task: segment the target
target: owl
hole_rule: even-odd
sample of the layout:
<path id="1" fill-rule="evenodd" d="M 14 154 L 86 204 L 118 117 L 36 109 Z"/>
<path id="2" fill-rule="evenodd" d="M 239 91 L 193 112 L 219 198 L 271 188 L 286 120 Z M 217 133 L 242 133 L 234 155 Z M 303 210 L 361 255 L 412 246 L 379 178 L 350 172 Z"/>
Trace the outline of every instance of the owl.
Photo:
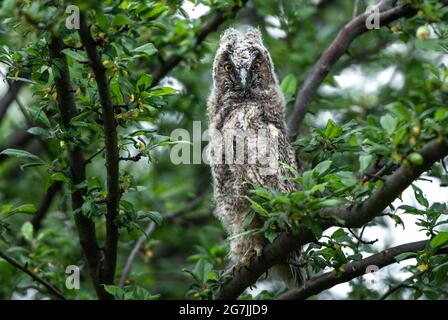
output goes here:
<path id="1" fill-rule="evenodd" d="M 245 220 L 251 209 L 247 197 L 252 186 L 257 185 L 275 189 L 282 192 L 292 191 L 296 187 L 293 181 L 284 178 L 292 174 L 290 168 L 297 168 L 295 153 L 288 140 L 284 113 L 285 103 L 274 71 L 274 67 L 269 53 L 263 44 L 261 35 L 258 29 L 250 27 L 243 31 L 230 28 L 223 32 L 214 61 L 213 72 L 213 86 L 209 97 L 207 106 L 209 125 L 209 146 L 208 157 L 212 173 L 215 204 L 215 214 L 221 221 L 229 236 L 230 244 L 229 258 L 233 266 L 248 265 L 251 258 L 261 254 L 263 247 L 269 242 L 261 233 L 249 234 L 251 229 L 262 227 L 263 223 L 260 218 L 255 217 L 248 226 Z M 285 261 L 269 270 L 270 279 L 283 280 L 288 286 L 298 286 L 302 281 L 301 273 L 297 265 L 298 253 L 292 253 Z"/>

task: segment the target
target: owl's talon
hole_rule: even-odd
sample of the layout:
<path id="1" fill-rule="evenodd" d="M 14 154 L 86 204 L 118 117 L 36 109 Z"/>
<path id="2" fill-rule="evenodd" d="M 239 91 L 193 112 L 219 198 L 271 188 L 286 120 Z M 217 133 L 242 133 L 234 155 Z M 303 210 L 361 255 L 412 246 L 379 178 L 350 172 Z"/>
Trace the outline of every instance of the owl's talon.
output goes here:
<path id="1" fill-rule="evenodd" d="M 257 258 L 261 257 L 263 249 L 264 248 L 260 245 L 256 245 L 255 247 L 250 249 L 246 252 L 241 260 L 241 264 L 246 267 L 250 266 L 250 261 L 251 263 L 252 258 L 257 257 Z"/>
<path id="2" fill-rule="evenodd" d="M 256 255 L 259 259 L 262 255 L 263 253 L 263 248 L 262 246 L 258 246 L 255 248 L 256 254 Z"/>

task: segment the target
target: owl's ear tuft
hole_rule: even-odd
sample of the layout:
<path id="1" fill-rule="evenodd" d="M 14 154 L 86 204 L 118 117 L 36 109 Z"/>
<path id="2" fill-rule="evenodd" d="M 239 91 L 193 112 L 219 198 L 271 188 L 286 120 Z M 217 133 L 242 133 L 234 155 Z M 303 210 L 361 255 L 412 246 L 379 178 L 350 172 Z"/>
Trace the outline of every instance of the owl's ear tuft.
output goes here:
<path id="1" fill-rule="evenodd" d="M 222 33 L 220 37 L 220 42 L 221 46 L 228 43 L 231 43 L 235 42 L 239 34 L 239 31 L 236 29 L 231 27 L 222 32 Z"/>
<path id="2" fill-rule="evenodd" d="M 245 32 L 245 36 L 250 39 L 256 42 L 262 43 L 262 37 L 261 33 L 259 29 L 255 27 L 248 27 Z"/>

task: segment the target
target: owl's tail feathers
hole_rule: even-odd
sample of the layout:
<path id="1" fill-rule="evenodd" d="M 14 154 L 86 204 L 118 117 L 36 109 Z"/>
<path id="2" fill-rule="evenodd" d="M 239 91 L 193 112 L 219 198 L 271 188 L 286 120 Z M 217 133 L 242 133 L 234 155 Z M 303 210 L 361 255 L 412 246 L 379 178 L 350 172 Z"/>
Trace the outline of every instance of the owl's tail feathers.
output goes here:
<path id="1" fill-rule="evenodd" d="M 272 267 L 270 271 L 272 280 L 279 280 L 285 282 L 286 285 L 291 288 L 298 288 L 302 286 L 305 281 L 303 273 L 299 265 L 299 251 L 295 251 L 287 258 L 285 262 L 279 264 Z"/>

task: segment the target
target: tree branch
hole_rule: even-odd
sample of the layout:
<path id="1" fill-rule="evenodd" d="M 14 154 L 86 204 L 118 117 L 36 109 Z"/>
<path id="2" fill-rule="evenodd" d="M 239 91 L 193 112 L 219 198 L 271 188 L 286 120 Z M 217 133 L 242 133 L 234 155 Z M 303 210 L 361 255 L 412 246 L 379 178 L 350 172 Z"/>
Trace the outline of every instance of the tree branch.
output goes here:
<path id="1" fill-rule="evenodd" d="M 322 220 L 321 225 L 322 231 L 334 225 L 340 225 L 340 220 L 344 221 L 343 227 L 354 228 L 361 227 L 379 215 L 385 209 L 416 179 L 424 172 L 426 171 L 437 161 L 448 155 L 448 144 L 440 139 L 435 139 L 424 146 L 420 151 L 420 153 L 424 160 L 422 164 L 407 168 L 401 166 L 385 180 L 384 184 L 378 189 L 364 202 L 360 205 L 350 208 L 331 208 L 322 210 L 320 213 Z M 297 234 L 285 233 L 281 233 L 274 241 L 265 247 L 261 256 L 252 260 L 248 268 L 242 268 L 234 273 L 234 277 L 230 280 L 222 285 L 221 290 L 217 293 L 216 299 L 235 299 L 248 287 L 257 281 L 257 279 L 271 267 L 281 261 L 291 252 L 298 249 L 304 245 L 315 240 L 313 233 L 307 228 L 302 226 Z"/>
<path id="2" fill-rule="evenodd" d="M 0 257 L 9 263 L 16 268 L 20 270 L 28 275 L 35 281 L 41 284 L 47 289 L 49 293 L 56 297 L 58 299 L 62 300 L 66 300 L 66 299 L 59 290 L 50 283 L 44 279 L 41 278 L 37 275 L 20 264 L 12 258 L 0 251 Z"/>
<path id="3" fill-rule="evenodd" d="M 422 241 L 414 242 L 401 245 L 381 251 L 381 252 L 370 256 L 364 259 L 350 263 L 344 266 L 344 271 L 336 276 L 334 272 L 328 272 L 307 281 L 303 288 L 287 292 L 279 297 L 280 300 L 303 300 L 341 283 L 347 282 L 355 278 L 366 274 L 367 267 L 373 265 L 382 268 L 391 264 L 396 263 L 395 257 L 402 253 L 411 252 L 417 252 L 423 250 L 426 246 L 429 240 L 424 240 Z M 439 253 L 446 253 L 448 250 L 443 250 Z"/>
<path id="4" fill-rule="evenodd" d="M 406 284 L 407 281 L 414 279 L 420 276 L 426 272 L 427 271 L 421 271 L 417 273 L 412 275 L 412 276 L 402 281 L 398 284 L 394 286 L 389 288 L 379 299 L 380 300 L 384 300 L 391 295 L 397 291 L 403 288 L 413 288 L 413 287 Z"/>
<path id="5" fill-rule="evenodd" d="M 99 298 L 107 298 L 108 294 L 101 285 L 99 275 L 101 256 L 97 242 L 95 226 L 93 221 L 83 215 L 81 209 L 84 202 L 84 197 L 86 194 L 86 187 L 75 189 L 72 193 L 72 208 L 81 244 L 87 264 L 88 270 L 96 292 Z M 70 120 L 77 114 L 77 110 L 71 84 L 69 71 L 65 55 L 61 51 L 64 47 L 63 40 L 59 37 L 53 37 L 49 46 L 50 52 L 50 57 L 53 63 L 58 60 L 60 77 L 55 79 L 59 112 L 60 112 L 63 124 L 67 130 L 70 126 Z M 86 179 L 85 173 L 84 156 L 80 146 L 76 146 L 69 153 L 69 162 L 74 186 L 78 185 Z"/>
<path id="6" fill-rule="evenodd" d="M 358 14 L 359 9 L 360 5 L 360 0 L 355 0 L 354 2 L 353 17 L 351 18 L 355 19 Z"/>
<path id="7" fill-rule="evenodd" d="M 54 181 L 48 188 L 43 198 L 40 203 L 37 211 L 33 216 L 31 220 L 31 222 L 33 226 L 34 231 L 38 231 L 41 228 L 42 222 L 53 200 L 56 195 L 61 189 L 62 185 L 62 181 Z"/>
<path id="8" fill-rule="evenodd" d="M 23 148 L 31 141 L 34 136 L 30 134 L 27 130 L 30 128 L 28 127 L 27 127 L 23 129 L 17 129 L 14 133 L 10 135 L 7 139 L 9 143 L 5 145 L 2 145 L 1 149 L 6 149 L 10 148 L 17 149 Z M 7 159 L 9 157 L 4 154 L 0 155 L 0 162 Z"/>
<path id="9" fill-rule="evenodd" d="M 16 98 L 17 95 L 21 88 L 23 83 L 19 81 L 14 81 L 11 83 L 9 83 L 9 88 L 5 95 L 1 98 L 0 103 L 0 123 L 1 121 L 5 115 L 9 107 Z"/>
<path id="10" fill-rule="evenodd" d="M 309 75 L 297 93 L 294 105 L 288 119 L 288 134 L 291 140 L 295 139 L 297 135 L 299 126 L 306 114 L 314 96 L 322 82 L 329 73 L 331 69 L 347 50 L 351 43 L 359 36 L 369 31 L 366 26 L 366 20 L 371 13 L 367 12 L 358 16 L 345 25 L 341 30 L 332 43 L 322 55 L 317 62 Z M 386 6 L 390 4 L 391 0 L 383 0 L 378 4 L 381 12 L 379 20 L 381 26 L 386 25 L 400 18 L 417 14 L 416 10 L 409 5 L 404 5 L 383 11 Z M 447 6 L 448 0 L 440 1 Z"/>
<path id="11" fill-rule="evenodd" d="M 248 0 L 242 0 L 240 5 L 235 6 L 229 10 L 224 11 L 220 10 L 211 18 L 206 22 L 198 32 L 196 36 L 196 40 L 194 45 L 192 51 L 196 50 L 209 34 L 217 30 L 219 26 L 227 20 L 227 16 L 230 12 L 230 14 L 234 15 L 245 5 Z M 175 67 L 182 61 L 184 57 L 180 55 L 174 55 L 164 62 L 162 66 L 153 73 L 153 86 L 157 85 L 163 77 L 164 77 Z"/>
<path id="12" fill-rule="evenodd" d="M 102 268 L 101 277 L 102 283 L 107 284 L 113 284 L 116 266 L 117 252 L 117 248 L 119 236 L 118 228 L 115 220 L 118 215 L 119 202 L 121 195 L 119 183 L 119 157 L 118 142 L 114 109 L 109 89 L 108 81 L 106 75 L 106 70 L 101 61 L 101 55 L 97 50 L 96 44 L 91 35 L 90 30 L 87 24 L 87 19 L 85 13 L 81 13 L 80 26 L 79 33 L 82 44 L 85 48 L 96 80 L 102 108 L 102 117 L 105 139 L 106 162 L 107 174 L 107 202 L 105 260 Z"/>

